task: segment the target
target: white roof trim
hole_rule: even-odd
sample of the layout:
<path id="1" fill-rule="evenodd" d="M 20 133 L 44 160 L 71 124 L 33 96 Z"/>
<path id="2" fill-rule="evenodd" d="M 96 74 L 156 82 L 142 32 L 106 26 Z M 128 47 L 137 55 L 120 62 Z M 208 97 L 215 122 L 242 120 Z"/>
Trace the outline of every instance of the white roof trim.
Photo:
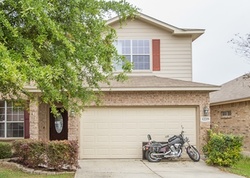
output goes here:
<path id="1" fill-rule="evenodd" d="M 99 90 L 104 91 L 215 91 L 219 89 L 219 87 L 164 87 L 162 88 L 102 88 Z M 26 87 L 26 89 L 30 92 L 35 93 L 39 93 L 42 91 L 34 87 Z M 94 91 L 99 91 L 96 89 L 94 89 Z"/>
<path id="2" fill-rule="evenodd" d="M 167 88 L 101 88 L 101 91 L 216 91 L 220 88 L 218 87 L 188 87 L 184 88 L 176 87 L 169 87 Z"/>
<path id="3" fill-rule="evenodd" d="M 206 31 L 203 29 L 184 29 L 176 27 L 167 23 L 161 21 L 154 18 L 141 13 L 139 13 L 138 17 L 135 18 L 137 18 L 152 24 L 159 27 L 163 28 L 171 32 L 172 32 L 172 34 L 177 36 L 180 35 L 192 35 L 192 41 L 194 41 L 196 39 Z M 111 25 L 111 24 L 116 22 L 119 21 L 119 17 L 115 17 L 107 21 L 107 25 Z"/>

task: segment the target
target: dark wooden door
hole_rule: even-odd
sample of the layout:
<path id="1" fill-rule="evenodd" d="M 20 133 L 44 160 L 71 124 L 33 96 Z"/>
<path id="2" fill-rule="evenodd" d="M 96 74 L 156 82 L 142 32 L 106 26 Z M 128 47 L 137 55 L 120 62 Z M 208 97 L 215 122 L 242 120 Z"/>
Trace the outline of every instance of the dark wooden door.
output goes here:
<path id="1" fill-rule="evenodd" d="M 59 114 L 58 116 L 54 116 L 51 112 L 51 109 L 50 112 L 50 140 L 67 140 L 68 138 L 68 113 L 65 109 L 59 108 L 57 108 Z"/>

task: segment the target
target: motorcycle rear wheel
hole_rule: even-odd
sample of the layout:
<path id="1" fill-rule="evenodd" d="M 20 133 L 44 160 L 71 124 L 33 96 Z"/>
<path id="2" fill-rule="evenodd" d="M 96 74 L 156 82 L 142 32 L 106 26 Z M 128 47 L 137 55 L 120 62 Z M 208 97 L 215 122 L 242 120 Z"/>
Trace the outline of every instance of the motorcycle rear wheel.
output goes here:
<path id="1" fill-rule="evenodd" d="M 200 155 L 198 151 L 194 146 L 190 145 L 191 146 L 188 146 L 186 150 L 188 155 L 194 162 L 198 162 L 200 159 Z"/>
<path id="2" fill-rule="evenodd" d="M 149 150 L 148 149 L 146 153 L 145 156 L 146 154 L 146 159 L 150 162 L 157 162 L 161 161 L 161 158 L 158 158 L 152 155 L 154 152 L 152 152 Z"/>

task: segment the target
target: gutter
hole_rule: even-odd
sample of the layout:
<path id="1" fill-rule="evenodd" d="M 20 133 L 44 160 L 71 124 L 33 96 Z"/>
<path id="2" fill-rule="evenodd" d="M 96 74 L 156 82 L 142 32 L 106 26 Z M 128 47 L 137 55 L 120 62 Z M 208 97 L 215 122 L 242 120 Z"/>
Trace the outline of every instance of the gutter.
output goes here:
<path id="1" fill-rule="evenodd" d="M 110 88 L 104 87 L 106 88 L 100 88 L 100 91 L 210 91 L 216 91 L 220 89 L 220 87 L 171 87 L 153 88 L 124 88 Z M 25 87 L 29 92 L 36 93 L 41 93 L 41 90 L 40 90 L 35 87 Z M 93 89 L 94 91 L 98 91 L 98 89 Z"/>
<path id="2" fill-rule="evenodd" d="M 220 89 L 220 87 L 185 87 L 187 88 L 181 87 L 166 87 L 162 88 L 101 88 L 101 91 L 207 91 L 211 92 L 212 91 L 216 91 Z"/>

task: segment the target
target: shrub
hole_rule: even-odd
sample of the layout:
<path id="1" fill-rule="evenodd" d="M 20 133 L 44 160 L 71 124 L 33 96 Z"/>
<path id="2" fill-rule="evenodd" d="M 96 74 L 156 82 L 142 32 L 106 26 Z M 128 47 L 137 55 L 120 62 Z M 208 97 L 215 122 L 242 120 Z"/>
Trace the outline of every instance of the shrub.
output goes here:
<path id="1" fill-rule="evenodd" d="M 0 142 L 0 159 L 10 158 L 12 155 L 12 150 L 11 152 L 12 149 L 11 144 L 2 142 Z"/>
<path id="2" fill-rule="evenodd" d="M 215 133 L 211 130 L 209 130 L 208 133 L 208 137 L 207 144 L 203 147 L 203 151 L 206 157 L 207 157 L 206 162 L 207 164 L 212 165 L 227 166 L 231 166 L 237 162 L 241 157 L 241 149 L 243 142 L 243 137 L 239 136 L 225 134 L 219 133 Z"/>
<path id="3" fill-rule="evenodd" d="M 78 146 L 76 141 L 54 141 L 48 143 L 47 153 L 48 159 L 48 166 L 58 170 L 60 169 L 67 168 L 71 169 L 78 166 Z"/>
<path id="4" fill-rule="evenodd" d="M 26 139 L 24 140 L 20 140 L 16 141 L 13 143 L 14 153 L 18 158 L 18 161 L 23 164 L 29 167 L 37 167 L 42 164 L 45 164 L 45 158 L 44 160 L 46 145 L 46 143 L 42 141 L 30 140 Z"/>
<path id="5" fill-rule="evenodd" d="M 46 167 L 50 169 L 60 170 L 65 169 L 73 169 L 78 167 L 78 146 L 77 141 L 52 141 L 46 142 L 34 140 L 29 140 L 25 139 L 27 140 L 19 140 L 14 142 L 13 145 L 15 155 L 18 157 L 18 161 L 22 164 L 23 164 L 29 167 L 36 168 L 40 166 L 42 166 Z"/>

